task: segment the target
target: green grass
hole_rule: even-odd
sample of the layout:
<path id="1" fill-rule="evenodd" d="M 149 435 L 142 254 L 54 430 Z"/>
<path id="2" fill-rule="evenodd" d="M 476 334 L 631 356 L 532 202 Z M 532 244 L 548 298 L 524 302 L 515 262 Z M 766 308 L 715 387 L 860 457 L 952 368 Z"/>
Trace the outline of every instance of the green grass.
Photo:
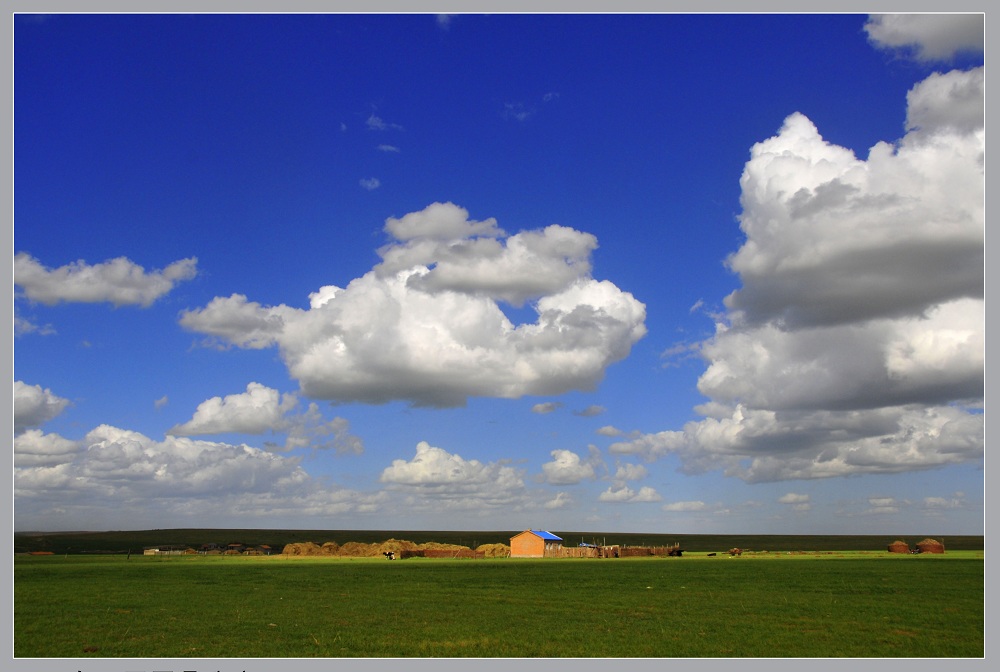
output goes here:
<path id="1" fill-rule="evenodd" d="M 799 555 L 762 554 L 739 558 L 695 554 L 680 558 L 528 560 L 411 560 L 174 556 L 16 556 L 14 566 L 14 653 L 16 657 L 198 658 L 303 657 L 981 657 L 984 653 L 984 565 L 982 552 L 951 552 L 943 556 L 895 556 L 872 552 Z"/>

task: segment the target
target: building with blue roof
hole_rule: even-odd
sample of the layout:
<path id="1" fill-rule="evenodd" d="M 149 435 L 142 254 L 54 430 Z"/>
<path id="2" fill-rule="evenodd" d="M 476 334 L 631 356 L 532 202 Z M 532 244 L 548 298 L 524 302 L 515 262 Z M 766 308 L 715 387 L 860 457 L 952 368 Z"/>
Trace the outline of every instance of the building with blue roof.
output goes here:
<path id="1" fill-rule="evenodd" d="M 563 539 L 547 531 L 541 530 L 526 530 L 510 538 L 510 557 L 525 557 L 529 558 L 558 557 L 561 553 Z"/>

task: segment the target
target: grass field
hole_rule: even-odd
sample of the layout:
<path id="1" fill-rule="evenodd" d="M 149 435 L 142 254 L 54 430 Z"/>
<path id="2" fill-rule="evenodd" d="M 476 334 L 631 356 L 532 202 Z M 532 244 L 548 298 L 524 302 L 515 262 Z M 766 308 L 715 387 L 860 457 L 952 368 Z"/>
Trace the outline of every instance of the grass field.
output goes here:
<path id="1" fill-rule="evenodd" d="M 682 558 L 410 560 L 191 556 L 16 556 L 14 564 L 14 657 L 181 658 L 358 657 L 978 657 L 984 656 L 984 564 L 982 551 L 950 551 L 945 555 L 906 556 L 877 552 L 770 553 L 734 558 L 692 552 Z"/>

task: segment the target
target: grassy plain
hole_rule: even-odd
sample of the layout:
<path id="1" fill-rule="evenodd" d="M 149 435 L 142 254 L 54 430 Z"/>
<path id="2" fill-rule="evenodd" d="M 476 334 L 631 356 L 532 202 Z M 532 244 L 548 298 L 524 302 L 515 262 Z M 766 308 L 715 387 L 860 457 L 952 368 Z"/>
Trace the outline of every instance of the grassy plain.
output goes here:
<path id="1" fill-rule="evenodd" d="M 430 560 L 418 558 L 403 560 L 289 557 L 161 556 L 16 556 L 14 564 L 14 657 L 198 658 L 347 657 L 978 657 L 984 656 L 984 563 L 982 551 L 950 551 L 945 555 L 902 556 L 870 552 L 767 553 L 735 558 L 688 552 L 683 558 Z"/>

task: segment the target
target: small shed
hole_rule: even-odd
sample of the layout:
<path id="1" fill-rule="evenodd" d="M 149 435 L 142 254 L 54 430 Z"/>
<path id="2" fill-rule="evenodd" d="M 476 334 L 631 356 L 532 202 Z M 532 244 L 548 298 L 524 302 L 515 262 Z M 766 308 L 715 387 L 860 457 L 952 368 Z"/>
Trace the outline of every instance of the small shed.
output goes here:
<path id="1" fill-rule="evenodd" d="M 510 557 L 520 557 L 539 558 L 553 555 L 557 555 L 561 552 L 563 539 L 547 531 L 541 530 L 526 530 L 510 538 Z"/>

